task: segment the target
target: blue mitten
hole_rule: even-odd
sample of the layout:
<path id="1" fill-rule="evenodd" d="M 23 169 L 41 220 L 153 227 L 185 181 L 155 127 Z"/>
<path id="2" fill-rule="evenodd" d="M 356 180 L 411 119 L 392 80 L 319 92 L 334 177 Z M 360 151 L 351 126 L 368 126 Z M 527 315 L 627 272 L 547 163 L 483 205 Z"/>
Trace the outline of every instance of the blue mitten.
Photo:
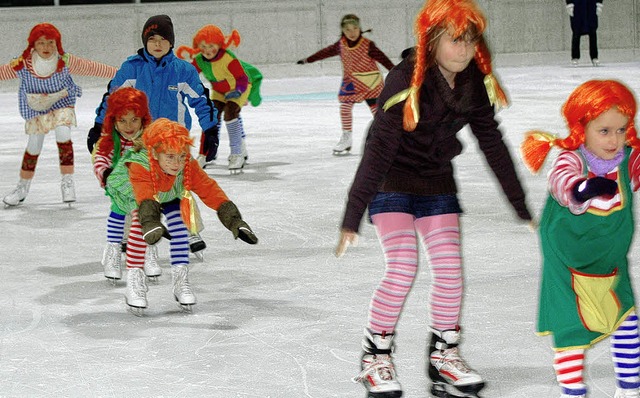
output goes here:
<path id="1" fill-rule="evenodd" d="M 235 99 L 240 97 L 242 93 L 238 90 L 232 90 L 234 91 L 230 91 L 225 94 L 225 99 L 228 100 Z"/>

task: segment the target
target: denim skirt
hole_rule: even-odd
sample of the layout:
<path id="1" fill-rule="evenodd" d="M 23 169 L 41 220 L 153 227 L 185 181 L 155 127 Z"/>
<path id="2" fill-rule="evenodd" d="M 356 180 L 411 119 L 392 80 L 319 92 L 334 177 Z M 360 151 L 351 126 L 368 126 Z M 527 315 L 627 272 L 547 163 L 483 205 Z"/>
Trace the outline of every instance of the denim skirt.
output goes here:
<path id="1" fill-rule="evenodd" d="M 458 214 L 463 212 L 458 201 L 457 195 L 418 195 L 394 192 L 378 192 L 368 207 L 369 221 L 371 221 L 371 217 L 376 214 L 390 212 L 400 212 L 414 215 L 416 219 L 429 216 L 456 213 Z"/>

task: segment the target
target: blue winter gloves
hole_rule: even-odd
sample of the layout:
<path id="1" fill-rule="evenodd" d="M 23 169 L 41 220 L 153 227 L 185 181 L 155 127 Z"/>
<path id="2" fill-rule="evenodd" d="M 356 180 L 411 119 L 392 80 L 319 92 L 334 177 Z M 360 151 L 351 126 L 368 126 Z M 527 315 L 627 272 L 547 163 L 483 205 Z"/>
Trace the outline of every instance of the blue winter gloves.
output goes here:
<path id="1" fill-rule="evenodd" d="M 238 90 L 232 90 L 234 91 L 230 91 L 225 94 L 225 99 L 228 100 L 239 98 L 242 94 L 242 92 Z"/>
<path id="2" fill-rule="evenodd" d="M 574 198 L 577 202 L 583 203 L 588 200 L 597 196 L 614 196 L 618 188 L 617 182 L 603 177 L 594 177 L 588 179 L 582 180 L 576 183 L 573 187 L 572 191 Z"/>
<path id="3" fill-rule="evenodd" d="M 102 124 L 96 122 L 93 127 L 89 130 L 87 138 L 87 146 L 90 153 L 93 153 L 93 150 L 95 145 L 99 139 L 101 135 L 102 128 Z"/>
<path id="4" fill-rule="evenodd" d="M 222 204 L 217 211 L 218 216 L 222 224 L 233 233 L 234 239 L 240 238 L 243 241 L 250 244 L 254 244 L 258 243 L 258 239 L 253 232 L 247 223 L 243 221 L 240 213 L 236 206 L 233 202 L 229 201 Z"/>

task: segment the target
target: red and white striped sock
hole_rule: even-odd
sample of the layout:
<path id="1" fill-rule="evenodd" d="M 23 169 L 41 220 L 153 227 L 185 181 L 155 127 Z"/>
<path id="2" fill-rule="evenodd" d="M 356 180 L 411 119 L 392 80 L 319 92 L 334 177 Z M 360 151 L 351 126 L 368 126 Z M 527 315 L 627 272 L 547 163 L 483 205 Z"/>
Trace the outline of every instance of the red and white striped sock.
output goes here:
<path id="1" fill-rule="evenodd" d="M 569 395 L 586 395 L 586 386 L 583 380 L 584 358 L 584 349 L 574 349 L 570 350 L 556 351 L 553 366 L 555 371 L 557 380 L 564 394 Z"/>

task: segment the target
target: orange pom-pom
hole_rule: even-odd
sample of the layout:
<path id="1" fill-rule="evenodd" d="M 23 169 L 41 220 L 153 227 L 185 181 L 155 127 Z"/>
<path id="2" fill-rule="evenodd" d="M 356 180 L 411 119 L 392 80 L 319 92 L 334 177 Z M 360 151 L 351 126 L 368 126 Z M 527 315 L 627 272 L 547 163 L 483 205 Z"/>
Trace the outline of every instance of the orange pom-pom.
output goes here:
<path id="1" fill-rule="evenodd" d="M 539 131 L 533 131 L 526 133 L 526 137 L 521 145 L 521 154 L 525 165 L 533 174 L 537 174 L 541 168 L 546 158 L 556 139 L 555 137 L 547 133 Z"/>

